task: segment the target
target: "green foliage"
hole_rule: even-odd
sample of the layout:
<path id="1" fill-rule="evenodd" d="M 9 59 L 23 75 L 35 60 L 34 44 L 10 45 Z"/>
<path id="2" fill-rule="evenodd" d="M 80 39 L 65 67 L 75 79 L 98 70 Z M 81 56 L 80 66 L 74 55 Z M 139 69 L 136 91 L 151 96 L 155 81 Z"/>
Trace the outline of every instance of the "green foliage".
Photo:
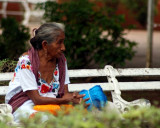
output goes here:
<path id="1" fill-rule="evenodd" d="M 3 72 L 14 72 L 15 66 L 16 68 L 17 61 L 12 60 L 8 59 L 4 59 L 0 61 L 0 73 Z M 8 81 L 0 81 L 0 86 L 3 85 L 1 86 L 8 85 Z M 1 97 L 0 99 L 0 103 L 2 103 L 4 102 L 4 99 L 3 102 L 1 101 Z"/>
<path id="2" fill-rule="evenodd" d="M 107 64 L 116 65 L 124 65 L 126 60 L 131 60 L 134 55 L 133 47 L 137 44 L 128 40 L 123 37 L 124 33 L 124 29 L 121 24 L 124 22 L 124 15 L 116 15 L 113 10 L 113 8 L 107 7 L 107 9 L 103 8 L 98 8 L 95 3 L 92 3 L 87 0 L 80 0 L 76 1 L 74 0 L 70 0 L 70 2 L 66 2 L 61 4 L 54 2 L 46 2 L 45 5 L 41 4 L 38 7 L 45 10 L 44 19 L 48 22 L 59 22 L 64 23 L 65 27 L 66 41 L 65 39 L 66 52 L 69 68 L 97 68 L 102 67 Z M 102 34 L 105 30 L 106 34 Z"/>
<path id="3" fill-rule="evenodd" d="M 127 113 L 126 113 L 122 116 L 126 119 L 125 120 L 122 124 L 121 122 L 121 127 L 138 128 L 158 128 L 160 123 L 159 116 L 160 118 L 160 110 L 159 108 L 155 108 L 153 105 L 151 108 L 141 108 L 137 110 L 133 109 Z"/>
<path id="4" fill-rule="evenodd" d="M 26 42 L 30 37 L 29 33 L 29 29 L 24 26 L 19 24 L 15 19 L 11 18 L 6 18 L 8 19 L 1 19 L 0 23 L 2 31 L 2 35 L 0 35 L 0 49 L 1 51 L 0 60 L 7 58 L 12 59 L 17 59 L 25 50 L 26 46 Z"/>
<path id="5" fill-rule="evenodd" d="M 0 128 L 18 128 L 16 126 L 12 126 L 10 122 L 11 122 L 11 118 L 6 115 L 0 114 Z"/>
<path id="6" fill-rule="evenodd" d="M 7 59 L 4 59 L 0 61 L 0 72 L 14 72 L 15 66 L 16 68 L 17 61 L 15 61 Z"/>
<path id="7" fill-rule="evenodd" d="M 20 128 L 69 128 L 159 128 L 160 120 L 159 121 L 160 115 L 160 109 L 152 106 L 151 108 L 145 108 L 131 109 L 130 111 L 120 115 L 114 111 L 115 110 L 105 108 L 101 111 L 95 110 L 91 112 L 86 111 L 82 106 L 77 106 L 69 112 L 71 113 L 67 115 L 63 114 L 66 113 L 63 111 L 59 112 L 58 116 L 54 116 L 50 114 L 46 113 L 41 113 L 37 114 L 34 118 L 26 119 L 27 118 L 22 118 L 20 122 Z M 0 121 L 0 127 L 3 126 L 3 128 L 8 128 L 8 125 L 3 122 Z M 46 121 L 42 121 L 42 117 L 43 117 L 48 115 L 49 119 Z"/>
<path id="8" fill-rule="evenodd" d="M 35 118 L 29 119 L 22 118 L 21 122 L 21 126 L 24 127 L 29 128 L 33 127 L 32 128 L 69 128 L 112 128 L 117 126 L 116 124 L 121 120 L 120 116 L 119 116 L 114 112 L 109 113 L 107 114 L 108 111 L 104 109 L 103 112 L 102 112 L 95 110 L 92 112 L 87 112 L 83 107 L 83 106 L 78 105 L 80 106 L 77 106 L 73 109 L 70 111 L 68 115 L 64 114 L 66 112 L 64 111 L 59 112 L 57 117 L 51 115 L 47 113 L 45 113 L 49 118 L 50 119 L 42 123 L 42 116 L 44 116 L 44 113 L 42 113 L 37 114 Z M 41 125 L 38 125 L 39 124 Z"/>

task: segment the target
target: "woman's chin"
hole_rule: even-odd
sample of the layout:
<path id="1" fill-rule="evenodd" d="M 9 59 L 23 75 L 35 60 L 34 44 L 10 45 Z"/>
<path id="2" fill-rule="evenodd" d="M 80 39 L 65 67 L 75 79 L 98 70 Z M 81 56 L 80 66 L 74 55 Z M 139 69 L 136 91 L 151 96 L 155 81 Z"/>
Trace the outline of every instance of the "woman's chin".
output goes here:
<path id="1" fill-rule="evenodd" d="M 62 53 L 58 53 L 60 54 L 57 54 L 56 58 L 60 58 L 62 55 Z"/>

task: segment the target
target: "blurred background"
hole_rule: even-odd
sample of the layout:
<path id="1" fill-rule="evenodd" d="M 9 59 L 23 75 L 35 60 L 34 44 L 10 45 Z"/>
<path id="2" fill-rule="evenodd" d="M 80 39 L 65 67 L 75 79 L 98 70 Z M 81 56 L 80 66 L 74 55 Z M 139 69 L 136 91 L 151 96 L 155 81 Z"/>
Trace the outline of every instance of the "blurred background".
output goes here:
<path id="1" fill-rule="evenodd" d="M 18 57 L 30 47 L 29 40 L 32 36 L 32 30 L 39 27 L 42 24 L 46 22 L 57 22 L 62 23 L 65 27 L 65 31 L 66 37 L 65 42 L 66 50 L 65 54 L 68 62 L 69 69 L 101 68 L 108 64 L 116 68 L 143 68 L 147 67 L 160 68 L 160 0 L 85 0 L 0 0 L 0 48 L 1 52 L 0 57 L 0 72 L 13 72 L 17 61 Z M 151 93 L 149 92 L 139 92 L 139 94 L 132 92 L 133 98 L 140 97 L 145 97 L 151 100 L 158 100 L 159 91 L 155 91 Z M 131 92 L 125 92 L 124 97 L 130 94 Z M 90 81 L 94 81 L 94 79 L 89 79 Z"/>
<path id="2" fill-rule="evenodd" d="M 107 64 L 113 65 L 115 67 L 124 67 L 130 68 L 147 67 L 147 59 L 148 38 L 147 19 L 149 16 L 148 11 L 149 7 L 153 5 L 153 16 L 149 18 L 152 20 L 152 35 L 151 40 L 152 45 L 150 53 L 150 67 L 160 67 L 160 49 L 160 40 L 159 42 L 160 34 L 160 0 L 141 0 L 137 1 L 131 0 L 83 0 L 79 1 L 73 0 L 51 0 L 46 2 L 46 0 L 0 0 L 0 16 L 1 26 L 0 37 L 0 44 L 1 54 L 0 59 L 2 60 L 8 58 L 12 60 L 16 60 L 20 54 L 27 50 L 29 46 L 29 40 L 32 35 L 32 28 L 38 28 L 42 23 L 49 22 L 59 22 L 64 24 L 66 28 L 66 47 L 67 49 L 66 54 L 69 64 L 69 68 L 103 68 Z M 71 46 L 73 50 L 68 50 Z M 153 3 L 149 3 L 149 1 L 153 1 Z M 8 35 L 9 39 L 5 37 Z"/>

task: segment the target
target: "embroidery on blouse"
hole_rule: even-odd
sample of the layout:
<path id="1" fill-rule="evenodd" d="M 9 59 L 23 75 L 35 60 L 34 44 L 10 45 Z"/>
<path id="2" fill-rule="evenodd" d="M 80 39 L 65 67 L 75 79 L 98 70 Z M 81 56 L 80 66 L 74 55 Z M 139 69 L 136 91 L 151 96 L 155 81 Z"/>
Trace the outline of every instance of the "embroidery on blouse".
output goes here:
<path id="1" fill-rule="evenodd" d="M 53 73 L 53 77 L 52 81 L 48 84 L 45 80 L 41 78 L 41 74 L 42 73 L 38 72 L 38 88 L 41 93 L 53 92 L 57 91 L 55 90 L 59 88 L 58 73 L 58 64 L 57 64 L 55 69 Z"/>
<path id="2" fill-rule="evenodd" d="M 16 76 L 16 72 L 17 73 L 19 69 L 27 69 L 31 71 L 32 71 L 32 68 L 30 60 L 24 59 L 21 60 L 22 57 L 28 56 L 29 59 L 29 56 L 27 55 L 20 57 L 16 67 L 15 70 L 14 75 L 12 81 L 13 82 Z"/>

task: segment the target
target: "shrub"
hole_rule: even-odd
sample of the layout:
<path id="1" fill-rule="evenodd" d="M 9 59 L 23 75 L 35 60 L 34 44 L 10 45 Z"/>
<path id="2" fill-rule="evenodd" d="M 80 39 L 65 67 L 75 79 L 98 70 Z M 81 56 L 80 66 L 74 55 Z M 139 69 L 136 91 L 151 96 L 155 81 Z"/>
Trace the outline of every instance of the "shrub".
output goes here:
<path id="1" fill-rule="evenodd" d="M 1 19 L 0 23 L 2 31 L 2 35 L 0 35 L 0 49 L 1 51 L 0 60 L 7 58 L 11 59 L 14 60 L 12 59 L 17 59 L 26 49 L 25 50 L 26 46 L 26 42 L 30 37 L 29 32 L 29 28 L 26 27 L 18 23 L 15 19 L 11 18 L 6 18 L 8 19 Z"/>
<path id="2" fill-rule="evenodd" d="M 20 122 L 21 126 L 21 128 L 69 128 L 158 128 L 160 123 L 160 109 L 152 106 L 151 108 L 143 108 L 133 109 L 121 115 L 121 116 L 111 110 L 105 109 L 101 111 L 94 110 L 93 112 L 89 112 L 85 110 L 82 106 L 76 106 L 75 108 L 71 110 L 70 114 L 66 115 L 64 115 L 64 111 L 59 112 L 58 116 L 52 116 L 51 114 L 45 113 L 41 113 L 37 114 L 34 118 L 26 119 L 27 118 L 22 118 Z M 48 115 L 49 119 L 48 120 L 44 122 L 44 120 L 42 123 L 42 118 L 44 114 Z M 0 126 L 2 126 L 8 128 L 6 124 L 0 121 Z"/>
<path id="3" fill-rule="evenodd" d="M 4 59 L 0 61 L 0 73 L 3 72 L 14 72 L 15 66 L 16 68 L 17 61 L 12 60 L 8 59 Z M 8 81 L 0 81 L 0 86 L 3 85 L 1 86 L 8 85 Z M 1 97 L 0 99 L 0 103 L 2 103 L 4 102 L 4 100 L 3 98 L 3 102 L 1 101 Z"/>
<path id="4" fill-rule="evenodd" d="M 142 108 L 135 110 L 137 109 L 132 109 L 132 110 L 124 114 L 123 115 L 123 116 L 125 120 L 125 121 L 120 123 L 120 124 L 122 128 L 124 127 L 125 128 L 125 127 L 136 128 L 134 127 L 139 128 L 158 128 L 160 123 L 159 116 L 160 118 L 160 109 L 153 106 L 150 108 Z"/>
<path id="5" fill-rule="evenodd" d="M 15 66 L 16 68 L 17 61 L 15 61 L 7 59 L 4 59 L 0 61 L 0 72 L 14 72 Z"/>
<path id="6" fill-rule="evenodd" d="M 130 60 L 134 56 L 134 52 L 133 47 L 137 44 L 128 40 L 123 37 L 124 33 L 124 29 L 121 24 L 125 21 L 123 15 L 116 15 L 111 7 L 107 7 L 107 9 L 103 8 L 97 8 L 96 4 L 92 3 L 87 0 L 80 0 L 76 1 L 74 0 L 70 0 L 70 2 L 65 2 L 61 4 L 54 2 L 46 2 L 45 5 L 41 4 L 38 7 L 45 10 L 44 19 L 48 22 L 59 22 L 64 23 L 65 27 L 65 32 L 66 36 L 65 45 L 67 50 L 66 54 L 68 61 L 69 68 L 93 68 L 98 67 L 96 68 L 102 67 L 107 64 L 110 64 L 114 66 L 119 65 L 124 65 L 126 60 Z M 105 36 L 102 32 L 106 31 Z"/>

